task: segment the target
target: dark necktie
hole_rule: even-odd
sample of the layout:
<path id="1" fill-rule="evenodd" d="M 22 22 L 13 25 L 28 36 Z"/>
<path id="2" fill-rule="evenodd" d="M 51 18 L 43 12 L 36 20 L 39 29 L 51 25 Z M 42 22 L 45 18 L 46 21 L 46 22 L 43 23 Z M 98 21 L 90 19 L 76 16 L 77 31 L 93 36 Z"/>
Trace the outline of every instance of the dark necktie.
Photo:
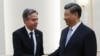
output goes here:
<path id="1" fill-rule="evenodd" d="M 33 55 L 34 53 L 34 41 L 33 36 L 33 32 L 30 32 L 31 40 L 32 45 L 33 49 Z"/>

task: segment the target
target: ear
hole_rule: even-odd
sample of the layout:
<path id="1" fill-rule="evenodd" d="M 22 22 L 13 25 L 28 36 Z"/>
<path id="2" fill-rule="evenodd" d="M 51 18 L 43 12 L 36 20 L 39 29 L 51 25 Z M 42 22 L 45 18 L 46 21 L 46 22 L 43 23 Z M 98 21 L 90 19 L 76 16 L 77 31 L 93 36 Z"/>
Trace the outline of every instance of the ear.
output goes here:
<path id="1" fill-rule="evenodd" d="M 78 13 L 76 11 L 74 14 L 75 17 L 78 17 Z"/>
<path id="2" fill-rule="evenodd" d="M 23 19 L 24 23 L 26 23 L 28 19 Z"/>

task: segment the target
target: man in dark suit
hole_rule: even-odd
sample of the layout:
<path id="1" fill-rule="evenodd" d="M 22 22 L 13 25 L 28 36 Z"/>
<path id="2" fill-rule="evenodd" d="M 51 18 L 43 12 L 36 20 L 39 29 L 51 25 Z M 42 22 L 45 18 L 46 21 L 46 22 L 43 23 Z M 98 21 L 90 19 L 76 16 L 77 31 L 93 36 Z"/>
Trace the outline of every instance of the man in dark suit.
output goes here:
<path id="1" fill-rule="evenodd" d="M 78 4 L 74 3 L 70 3 L 66 5 L 65 4 L 64 10 L 65 8 L 64 19 L 65 21 L 68 26 L 67 28 L 66 26 L 66 28 L 62 30 L 60 42 L 59 48 L 53 53 L 48 56 L 96 56 L 97 49 L 96 38 L 94 31 L 85 25 L 80 21 L 81 13 L 81 8 Z"/>
<path id="2" fill-rule="evenodd" d="M 38 22 L 38 14 L 36 10 L 32 9 L 25 9 L 23 13 L 23 19 L 25 26 L 13 32 L 13 41 L 14 55 L 12 56 L 39 56 L 43 55 L 43 38 L 42 40 L 43 36 L 43 35 L 41 31 L 37 29 L 36 29 Z"/>

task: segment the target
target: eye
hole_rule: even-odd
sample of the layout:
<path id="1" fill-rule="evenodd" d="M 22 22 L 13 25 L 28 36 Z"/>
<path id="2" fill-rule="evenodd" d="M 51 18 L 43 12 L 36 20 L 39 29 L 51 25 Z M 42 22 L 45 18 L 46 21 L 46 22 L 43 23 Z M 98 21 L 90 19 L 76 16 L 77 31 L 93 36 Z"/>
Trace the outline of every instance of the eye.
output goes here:
<path id="1" fill-rule="evenodd" d="M 35 21 L 39 19 L 37 17 L 36 19 L 32 19 L 32 21 Z"/>

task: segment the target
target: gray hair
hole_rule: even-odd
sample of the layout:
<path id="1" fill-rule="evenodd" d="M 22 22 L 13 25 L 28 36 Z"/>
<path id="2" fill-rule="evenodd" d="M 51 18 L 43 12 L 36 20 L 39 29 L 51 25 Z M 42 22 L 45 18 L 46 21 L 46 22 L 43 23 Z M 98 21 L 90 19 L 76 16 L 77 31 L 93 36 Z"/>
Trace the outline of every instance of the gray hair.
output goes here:
<path id="1" fill-rule="evenodd" d="M 38 12 L 37 11 L 33 9 L 28 9 L 28 8 L 24 10 L 22 15 L 23 19 L 28 19 L 28 16 L 32 14 L 33 13 L 37 13 L 38 15 Z"/>

